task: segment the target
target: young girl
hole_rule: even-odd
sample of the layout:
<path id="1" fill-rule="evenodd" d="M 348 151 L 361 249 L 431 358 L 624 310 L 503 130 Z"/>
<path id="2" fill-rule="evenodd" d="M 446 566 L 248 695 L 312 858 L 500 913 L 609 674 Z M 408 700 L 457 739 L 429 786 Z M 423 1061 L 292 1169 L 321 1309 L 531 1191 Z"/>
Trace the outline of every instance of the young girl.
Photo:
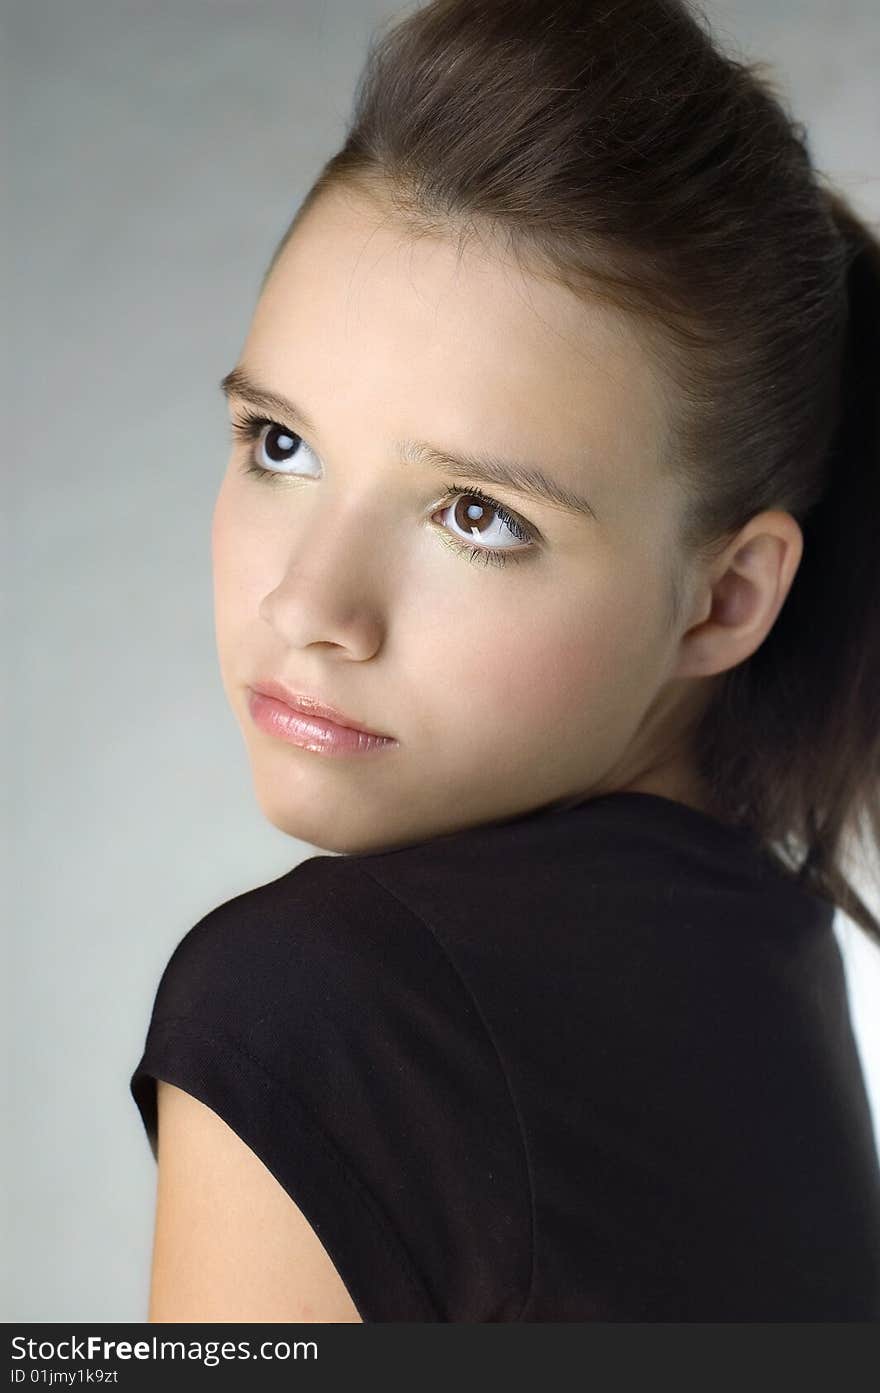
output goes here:
<path id="1" fill-rule="evenodd" d="M 324 852 L 214 909 L 184 935 L 164 971 L 132 1090 L 159 1165 L 150 1318 L 157 1321 L 862 1321 L 880 1318 L 880 1173 L 832 921 L 836 906 L 880 936 L 844 865 L 849 837 L 880 841 L 880 459 L 876 395 L 880 357 L 880 246 L 812 166 L 803 134 L 756 68 L 719 53 L 702 18 L 679 0 L 434 0 L 376 37 L 343 149 L 327 162 L 272 259 L 240 357 L 223 382 L 236 438 L 212 522 L 217 642 L 224 689 L 244 735 L 260 807 L 271 824 Z"/>

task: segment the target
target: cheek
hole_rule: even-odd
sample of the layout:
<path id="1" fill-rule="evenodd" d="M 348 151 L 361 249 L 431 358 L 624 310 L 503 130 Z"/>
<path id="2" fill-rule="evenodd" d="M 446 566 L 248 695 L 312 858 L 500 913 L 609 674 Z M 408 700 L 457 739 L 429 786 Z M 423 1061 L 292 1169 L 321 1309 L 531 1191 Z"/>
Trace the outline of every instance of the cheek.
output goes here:
<path id="1" fill-rule="evenodd" d="M 655 677 L 659 651 L 652 637 L 655 618 L 643 601 L 644 593 L 606 581 L 576 595 L 569 591 L 563 603 L 548 601 L 535 607 L 515 606 L 501 614 L 480 614 L 468 635 L 458 632 L 456 646 L 461 672 L 471 694 L 470 706 L 484 728 L 491 728 L 501 713 L 507 726 L 558 735 L 560 723 L 586 723 L 590 729 L 615 729 L 638 714 Z M 459 660 L 462 652 L 469 654 L 466 663 Z"/>
<path id="2" fill-rule="evenodd" d="M 272 565 L 272 550 L 263 534 L 249 524 L 233 481 L 227 477 L 219 491 L 213 512 L 211 530 L 211 547 L 215 610 L 218 628 L 223 629 L 238 618 L 253 613 L 254 607 L 270 587 L 268 580 Z"/>

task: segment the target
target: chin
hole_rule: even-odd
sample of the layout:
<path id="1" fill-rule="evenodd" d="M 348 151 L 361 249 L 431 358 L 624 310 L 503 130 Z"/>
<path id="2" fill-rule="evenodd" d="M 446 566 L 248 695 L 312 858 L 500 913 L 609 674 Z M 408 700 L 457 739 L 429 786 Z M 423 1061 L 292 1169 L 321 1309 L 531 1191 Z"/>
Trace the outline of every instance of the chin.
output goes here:
<path id="1" fill-rule="evenodd" d="M 272 825 L 287 836 L 303 842 L 319 851 L 343 855 L 363 854 L 387 849 L 392 841 L 389 833 L 376 825 L 379 819 L 373 819 L 373 826 L 368 826 L 358 820 L 353 824 L 342 808 L 319 808 L 312 798 L 310 807 L 292 807 L 289 791 L 284 799 L 257 788 L 257 799 L 261 812 Z"/>

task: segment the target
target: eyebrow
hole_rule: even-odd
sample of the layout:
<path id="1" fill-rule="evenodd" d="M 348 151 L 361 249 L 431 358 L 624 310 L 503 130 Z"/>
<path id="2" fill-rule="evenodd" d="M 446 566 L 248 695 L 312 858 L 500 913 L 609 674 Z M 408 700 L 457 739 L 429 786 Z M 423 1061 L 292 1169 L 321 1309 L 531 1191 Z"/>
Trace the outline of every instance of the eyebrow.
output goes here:
<path id="1" fill-rule="evenodd" d="M 505 487 L 516 493 L 578 516 L 597 517 L 592 504 L 583 496 L 547 476 L 539 466 L 504 459 L 492 454 L 456 453 L 419 440 L 401 440 L 393 443 L 404 461 L 445 469 L 451 468 L 487 484 Z M 220 380 L 220 389 L 225 398 L 236 397 L 267 413 L 304 429 L 313 436 L 318 434 L 317 427 L 308 415 L 290 399 L 259 385 L 242 366 L 236 366 Z"/>

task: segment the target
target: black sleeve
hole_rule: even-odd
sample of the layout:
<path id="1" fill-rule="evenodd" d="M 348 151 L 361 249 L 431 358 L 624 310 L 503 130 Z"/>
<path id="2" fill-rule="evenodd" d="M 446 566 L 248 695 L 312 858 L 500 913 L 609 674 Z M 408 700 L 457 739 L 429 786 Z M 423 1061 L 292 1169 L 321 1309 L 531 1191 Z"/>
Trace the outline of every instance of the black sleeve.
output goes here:
<path id="1" fill-rule="evenodd" d="M 142 1056 L 129 1083 L 156 1157 L 156 1079 L 171 1082 L 209 1106 L 245 1141 L 299 1206 L 327 1250 L 364 1321 L 507 1321 L 517 1319 L 529 1286 L 532 1242 L 529 1181 L 518 1118 L 496 1050 L 474 1002 L 447 955 L 423 922 L 348 857 L 318 855 L 274 881 L 221 904 L 187 932 L 170 957 L 158 987 Z"/>

